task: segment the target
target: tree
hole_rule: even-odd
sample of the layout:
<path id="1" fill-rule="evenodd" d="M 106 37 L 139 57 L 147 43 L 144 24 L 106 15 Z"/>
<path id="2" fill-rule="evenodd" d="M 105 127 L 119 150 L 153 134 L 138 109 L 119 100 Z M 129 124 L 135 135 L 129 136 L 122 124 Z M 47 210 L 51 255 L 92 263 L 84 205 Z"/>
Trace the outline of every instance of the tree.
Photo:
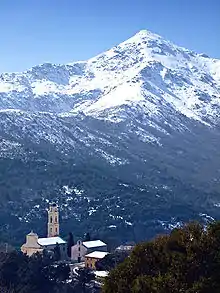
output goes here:
<path id="1" fill-rule="evenodd" d="M 43 262 L 45 266 L 51 265 L 53 263 L 54 259 L 54 253 L 53 251 L 49 251 L 46 249 L 44 249 L 42 255 Z"/>
<path id="2" fill-rule="evenodd" d="M 45 266 L 42 255 L 38 254 L 34 254 L 31 258 L 19 252 L 15 252 L 17 251 L 5 255 L 5 258 L 1 257 L 0 270 L 0 288 L 4 288 L 6 290 L 11 293 L 30 293 L 28 292 L 36 293 L 45 292 L 52 293 L 53 288 L 54 285 L 50 278 L 48 274 L 45 274 Z"/>
<path id="3" fill-rule="evenodd" d="M 79 287 L 81 288 L 83 293 L 87 292 L 86 291 L 86 284 L 90 283 L 91 281 L 95 279 L 94 273 L 89 269 L 87 268 L 81 268 L 80 270 L 79 268 L 78 275 L 77 279 Z"/>
<path id="4" fill-rule="evenodd" d="M 169 235 L 158 237 L 152 241 L 139 244 L 135 247 L 130 256 L 110 272 L 109 276 L 106 278 L 103 290 L 103 293 L 140 293 L 144 292 L 148 293 L 177 293 L 181 292 L 188 293 L 215 293 L 220 292 L 220 255 L 219 251 L 220 243 L 220 221 L 209 225 L 206 230 L 202 225 L 195 223 L 191 223 L 181 228 L 175 229 Z"/>
<path id="5" fill-rule="evenodd" d="M 49 279 L 56 283 L 57 284 L 61 283 L 68 279 L 70 274 L 70 268 L 68 264 L 62 263 L 58 265 L 50 265 L 50 266 L 46 268 L 45 274 L 47 274 Z"/>
<path id="6" fill-rule="evenodd" d="M 60 247 L 58 243 L 56 243 L 56 245 L 53 250 L 54 252 L 54 259 L 55 261 L 59 261 L 61 258 L 61 254 Z"/>
<path id="7" fill-rule="evenodd" d="M 104 271 L 109 271 L 114 268 L 119 264 L 123 262 L 129 255 L 129 253 L 125 252 L 115 252 L 107 255 L 102 259 L 98 261 L 97 261 L 95 265 L 97 270 Z"/>
<path id="8" fill-rule="evenodd" d="M 70 270 L 69 265 L 65 264 L 54 265 L 54 261 L 39 253 L 33 254 L 30 258 L 23 254 L 17 251 L 10 253 L 6 254 L 4 253 L 0 253 L 0 293 L 48 293 L 63 292 L 72 293 L 74 292 L 66 281 L 69 277 Z"/>
<path id="9" fill-rule="evenodd" d="M 19 252 L 19 253 L 15 251 L 9 254 L 5 254 L 5 257 L 2 262 L 0 268 L 0 285 L 4 286 L 7 288 L 13 289 L 17 286 L 20 281 L 20 276 L 18 275 L 21 275 L 23 271 L 23 268 L 26 268 L 28 264 L 28 257 Z"/>
<path id="10" fill-rule="evenodd" d="M 70 232 L 69 235 L 67 246 L 67 253 L 68 257 L 71 257 L 71 248 L 74 244 L 74 238 L 72 232 Z"/>
<path id="11" fill-rule="evenodd" d="M 12 289 L 9 289 L 5 287 L 1 287 L 1 291 L 0 292 L 3 293 L 14 293 L 16 292 Z"/>
<path id="12" fill-rule="evenodd" d="M 90 233 L 87 232 L 85 236 L 85 240 L 83 241 L 91 241 L 91 238 Z"/>

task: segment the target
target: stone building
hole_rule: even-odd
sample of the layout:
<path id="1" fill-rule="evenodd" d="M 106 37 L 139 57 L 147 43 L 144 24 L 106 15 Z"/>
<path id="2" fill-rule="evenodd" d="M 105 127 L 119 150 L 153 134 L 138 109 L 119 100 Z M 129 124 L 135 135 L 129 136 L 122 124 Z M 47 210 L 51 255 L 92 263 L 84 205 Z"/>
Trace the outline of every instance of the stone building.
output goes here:
<path id="1" fill-rule="evenodd" d="M 86 255 L 95 251 L 107 252 L 107 244 L 106 244 L 100 240 L 88 241 L 82 242 L 84 241 L 79 240 L 71 249 L 71 259 L 74 261 L 80 262 L 85 260 L 85 255 Z"/>
<path id="2" fill-rule="evenodd" d="M 32 231 L 26 236 L 26 243 L 24 243 L 21 247 L 21 251 L 29 256 L 30 256 L 35 253 L 40 252 L 40 253 L 44 251 L 42 250 L 52 251 L 52 253 L 54 249 L 58 244 L 60 249 L 61 259 L 65 259 L 67 256 L 67 248 L 66 241 L 65 241 L 60 237 L 59 236 L 59 215 L 58 208 L 56 204 L 51 204 L 48 211 L 48 226 L 47 224 L 48 229 L 47 233 L 48 237 L 46 238 L 39 238 L 37 234 Z"/>
<path id="3" fill-rule="evenodd" d="M 39 238 L 37 234 L 32 231 L 26 237 L 26 243 L 21 246 L 21 251 L 29 256 L 30 256 L 35 253 L 39 252 L 42 253 L 44 249 L 45 250 L 53 252 L 53 251 L 57 244 L 59 245 L 60 249 L 61 259 L 65 259 L 67 254 L 67 252 L 66 241 L 59 237 L 55 237 Z"/>
<path id="4" fill-rule="evenodd" d="M 35 253 L 44 251 L 43 250 L 43 249 L 38 242 L 38 235 L 32 231 L 30 233 L 26 235 L 26 243 L 21 246 L 21 251 L 29 256 L 30 256 Z"/>
<path id="5" fill-rule="evenodd" d="M 86 255 L 85 256 L 85 267 L 93 269 L 96 269 L 96 265 L 95 267 L 96 262 L 102 259 L 107 255 L 108 255 L 108 252 L 100 251 L 95 251 Z"/>
<path id="6" fill-rule="evenodd" d="M 58 236 L 59 234 L 59 215 L 58 206 L 54 203 L 49 206 L 48 215 L 48 230 L 47 237 L 51 237 Z"/>

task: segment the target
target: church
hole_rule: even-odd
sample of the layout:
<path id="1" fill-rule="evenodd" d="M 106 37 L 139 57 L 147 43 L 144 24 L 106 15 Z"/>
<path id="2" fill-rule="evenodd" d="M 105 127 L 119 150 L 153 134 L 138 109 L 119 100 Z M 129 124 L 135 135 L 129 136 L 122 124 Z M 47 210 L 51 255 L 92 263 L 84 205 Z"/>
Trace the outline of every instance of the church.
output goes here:
<path id="1" fill-rule="evenodd" d="M 60 237 L 59 236 L 59 215 L 58 206 L 54 203 L 49 206 L 48 213 L 48 218 L 47 237 L 45 238 L 39 238 L 37 234 L 32 231 L 27 235 L 26 236 L 26 243 L 24 243 L 21 247 L 21 251 L 29 256 L 33 254 L 38 252 L 41 253 L 44 251 L 42 250 L 53 251 L 57 244 L 58 244 L 60 248 L 61 259 L 66 259 L 67 255 L 67 246 L 66 241 L 65 241 Z"/>

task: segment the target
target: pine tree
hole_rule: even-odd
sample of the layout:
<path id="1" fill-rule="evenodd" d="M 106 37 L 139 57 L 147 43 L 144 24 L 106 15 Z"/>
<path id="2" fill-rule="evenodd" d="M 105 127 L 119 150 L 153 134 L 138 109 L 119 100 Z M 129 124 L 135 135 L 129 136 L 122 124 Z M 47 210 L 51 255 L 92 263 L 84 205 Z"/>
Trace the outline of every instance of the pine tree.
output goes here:
<path id="1" fill-rule="evenodd" d="M 54 259 L 55 261 L 59 261 L 61 258 L 61 254 L 60 247 L 58 243 L 56 243 L 56 246 L 54 248 Z"/>
<path id="2" fill-rule="evenodd" d="M 85 293 L 86 289 L 86 284 L 90 282 L 95 279 L 94 273 L 89 269 L 87 268 L 83 268 L 79 270 L 78 275 L 77 281 L 81 288 L 83 293 Z"/>
<path id="3" fill-rule="evenodd" d="M 74 238 L 72 232 L 70 232 L 69 235 L 67 246 L 67 253 L 68 257 L 71 257 L 71 248 L 74 244 Z"/>

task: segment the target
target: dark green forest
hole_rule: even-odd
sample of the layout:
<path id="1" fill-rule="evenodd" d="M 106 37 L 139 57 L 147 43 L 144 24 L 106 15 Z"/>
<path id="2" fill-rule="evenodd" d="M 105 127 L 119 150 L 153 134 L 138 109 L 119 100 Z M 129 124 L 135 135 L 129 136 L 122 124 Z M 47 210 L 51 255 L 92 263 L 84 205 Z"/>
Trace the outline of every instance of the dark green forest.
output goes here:
<path id="1" fill-rule="evenodd" d="M 9 242 L 19 248 L 25 240 L 25 235 L 33 229 L 40 237 L 44 237 L 46 231 L 48 200 L 57 202 L 60 208 L 60 218 L 61 234 L 65 239 L 70 231 L 73 231 L 75 238 L 81 238 L 85 232 L 89 231 L 96 238 L 101 238 L 113 247 L 129 241 L 138 242 L 153 238 L 156 234 L 164 232 L 164 228 L 159 220 L 169 224 L 175 224 L 179 222 L 187 222 L 191 219 L 202 220 L 199 213 L 211 215 L 217 219 L 219 210 L 212 202 L 217 202 L 217 194 L 196 189 L 173 178 L 160 178 L 161 183 L 154 184 L 154 179 L 158 177 L 155 170 L 147 180 L 152 182 L 146 185 L 142 182 L 147 178 L 142 178 L 126 180 L 129 176 L 129 170 L 122 166 L 113 172 L 107 165 L 100 166 L 96 161 L 90 162 L 86 165 L 75 166 L 75 161 L 70 161 L 65 164 L 52 164 L 41 162 L 32 162 L 26 163 L 14 160 L 1 160 L 0 169 L 0 242 Z M 73 190 L 70 195 L 66 195 L 62 187 L 66 185 L 84 191 L 80 197 Z M 172 189 L 163 187 L 166 181 L 166 186 L 173 186 Z M 108 228 L 113 224 L 117 228 Z M 91 208 L 97 212 L 90 213 Z M 128 226 L 125 221 L 133 223 Z M 136 169 L 136 165 L 130 168 Z"/>
<path id="2" fill-rule="evenodd" d="M 161 236 L 150 242 L 141 243 L 137 245 L 130 256 L 123 263 L 118 265 L 115 269 L 111 271 L 109 276 L 106 280 L 103 289 L 103 293 L 181 293 L 220 293 L 220 222 L 215 222 L 205 228 L 201 225 L 197 223 L 192 223 L 187 225 L 182 228 L 173 230 L 170 235 Z"/>

